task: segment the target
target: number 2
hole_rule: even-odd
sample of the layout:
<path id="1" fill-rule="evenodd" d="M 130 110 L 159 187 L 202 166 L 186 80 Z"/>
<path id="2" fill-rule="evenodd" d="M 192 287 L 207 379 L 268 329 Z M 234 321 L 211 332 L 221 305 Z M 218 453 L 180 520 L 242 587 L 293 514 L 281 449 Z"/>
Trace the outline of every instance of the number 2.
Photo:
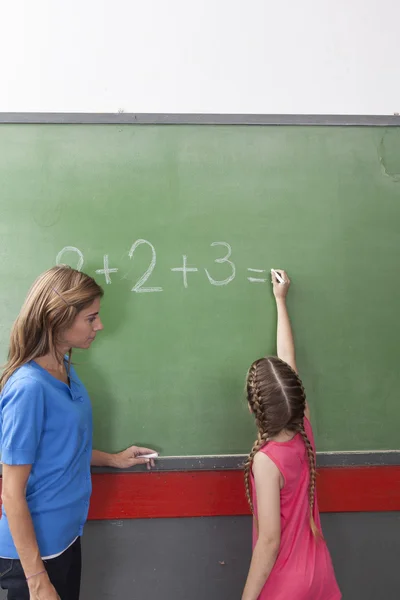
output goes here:
<path id="1" fill-rule="evenodd" d="M 69 252 L 74 252 L 78 255 L 79 259 L 76 268 L 77 271 L 81 271 L 82 268 L 84 263 L 84 257 L 82 253 L 78 248 L 71 246 L 66 246 L 59 252 L 56 258 L 56 265 L 58 266 L 64 263 L 61 263 L 64 253 Z"/>
<path id="2" fill-rule="evenodd" d="M 142 244 L 146 244 L 150 247 L 152 252 L 152 256 L 150 264 L 144 274 L 140 277 L 131 291 L 136 293 L 155 292 L 159 292 L 163 291 L 163 287 L 143 287 L 144 283 L 148 280 L 152 273 L 155 267 L 156 263 L 156 252 L 154 247 L 148 240 L 140 239 L 135 241 L 131 248 L 129 252 L 129 257 L 132 259 L 134 253 L 137 248 Z"/>

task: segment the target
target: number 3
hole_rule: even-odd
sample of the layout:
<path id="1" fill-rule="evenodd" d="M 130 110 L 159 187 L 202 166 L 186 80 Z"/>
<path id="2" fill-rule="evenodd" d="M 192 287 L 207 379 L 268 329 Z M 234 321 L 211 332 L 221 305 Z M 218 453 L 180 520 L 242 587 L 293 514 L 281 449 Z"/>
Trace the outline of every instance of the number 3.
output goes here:
<path id="1" fill-rule="evenodd" d="M 235 264 L 231 261 L 229 259 L 231 255 L 232 251 L 231 247 L 228 243 L 224 242 L 213 242 L 210 246 L 224 246 L 228 251 L 225 257 L 221 258 L 215 259 L 215 262 L 220 264 L 227 263 L 231 266 L 231 275 L 223 280 L 216 280 L 212 278 L 207 269 L 205 269 L 206 274 L 211 284 L 217 286 L 222 286 L 226 285 L 232 281 L 235 277 L 236 273 L 236 269 Z"/>

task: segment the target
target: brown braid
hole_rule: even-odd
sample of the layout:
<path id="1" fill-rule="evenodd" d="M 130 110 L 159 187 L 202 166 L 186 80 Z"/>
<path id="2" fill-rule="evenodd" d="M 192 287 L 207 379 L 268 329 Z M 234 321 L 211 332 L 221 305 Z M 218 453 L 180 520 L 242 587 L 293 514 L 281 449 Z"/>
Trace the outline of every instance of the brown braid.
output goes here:
<path id="1" fill-rule="evenodd" d="M 248 371 L 247 382 L 248 400 L 255 417 L 258 433 L 257 439 L 254 443 L 252 449 L 244 466 L 245 489 L 247 498 L 252 513 L 254 516 L 254 507 L 252 497 L 250 482 L 250 477 L 251 467 L 255 456 L 260 449 L 264 446 L 267 441 L 268 437 L 267 431 L 264 428 L 264 418 L 262 407 L 262 399 L 259 393 L 256 376 L 257 372 L 255 362 Z"/>
<path id="2" fill-rule="evenodd" d="M 305 444 L 308 456 L 309 468 L 310 472 L 309 495 L 310 519 L 310 525 L 312 532 L 315 537 L 323 537 L 315 522 L 314 517 L 315 496 L 316 482 L 316 462 L 315 453 L 313 449 L 312 445 L 306 433 L 303 425 L 299 428 L 299 432 L 301 435 Z"/>
<path id="3" fill-rule="evenodd" d="M 304 416 L 306 405 L 306 399 L 304 387 L 296 372 L 285 362 L 276 357 L 260 358 L 252 364 L 248 372 L 246 382 L 247 398 L 250 409 L 254 416 L 258 432 L 257 440 L 255 442 L 244 466 L 244 473 L 246 494 L 251 511 L 254 516 L 254 507 L 250 482 L 250 474 L 253 461 L 256 454 L 268 441 L 283 431 L 298 433 L 302 436 L 307 453 L 310 472 L 309 495 L 310 517 L 310 525 L 313 535 L 323 537 L 314 520 L 315 493 L 316 483 L 316 464 L 315 453 L 304 429 Z"/>
<path id="4" fill-rule="evenodd" d="M 310 525 L 312 532 L 315 537 L 323 537 L 314 520 L 314 512 L 316 489 L 316 456 L 312 445 L 306 433 L 304 426 L 304 418 L 303 423 L 299 428 L 299 432 L 303 439 L 307 451 L 310 475 L 309 492 L 310 521 Z M 296 373 L 296 377 L 299 383 L 304 399 L 304 403 L 306 406 L 306 395 L 304 387 L 301 380 Z"/>
<path id="5" fill-rule="evenodd" d="M 250 476 L 251 466 L 253 462 L 255 455 L 259 451 L 261 447 L 261 443 L 259 439 L 257 439 L 254 444 L 252 449 L 244 466 L 245 487 L 247 499 L 252 513 L 254 516 L 254 507 L 253 503 L 251 490 L 250 485 Z"/>

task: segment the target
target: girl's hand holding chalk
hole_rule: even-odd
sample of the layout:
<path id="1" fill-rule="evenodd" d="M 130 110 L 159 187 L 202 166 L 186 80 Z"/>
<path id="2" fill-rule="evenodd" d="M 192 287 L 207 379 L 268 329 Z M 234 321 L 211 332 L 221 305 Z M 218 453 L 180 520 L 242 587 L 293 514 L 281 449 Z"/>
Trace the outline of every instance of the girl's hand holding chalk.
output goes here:
<path id="1" fill-rule="evenodd" d="M 286 272 L 280 269 L 271 269 L 271 278 L 273 286 L 273 291 L 276 299 L 281 298 L 285 298 L 287 294 L 290 284 L 290 280 Z"/>
<path id="2" fill-rule="evenodd" d="M 281 276 L 282 271 L 280 272 L 275 269 L 271 269 L 271 273 L 273 278 L 274 276 L 276 280 L 280 283 L 285 283 L 285 279 L 284 278 L 282 274 Z"/>

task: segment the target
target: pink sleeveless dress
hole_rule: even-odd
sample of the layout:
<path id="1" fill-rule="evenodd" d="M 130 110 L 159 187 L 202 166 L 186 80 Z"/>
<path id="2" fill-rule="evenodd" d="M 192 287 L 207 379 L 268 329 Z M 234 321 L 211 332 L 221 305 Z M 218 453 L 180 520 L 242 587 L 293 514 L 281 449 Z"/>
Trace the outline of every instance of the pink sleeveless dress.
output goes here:
<path id="1" fill-rule="evenodd" d="M 310 475 L 306 448 L 301 435 L 297 433 L 294 438 L 286 443 L 270 442 L 261 449 L 275 464 L 283 476 L 284 484 L 280 494 L 281 504 L 281 539 L 279 553 L 275 564 L 260 595 L 258 600 L 338 600 L 342 598 L 335 576 L 329 552 L 324 540 L 315 538 L 310 530 L 308 488 Z M 305 418 L 305 431 L 315 451 L 314 439 L 310 422 Z M 320 517 L 316 497 L 313 516 L 316 524 L 320 529 Z M 254 481 L 252 476 L 253 497 L 255 513 L 257 514 L 257 502 Z M 253 527 L 253 548 L 257 540 L 257 530 Z"/>

